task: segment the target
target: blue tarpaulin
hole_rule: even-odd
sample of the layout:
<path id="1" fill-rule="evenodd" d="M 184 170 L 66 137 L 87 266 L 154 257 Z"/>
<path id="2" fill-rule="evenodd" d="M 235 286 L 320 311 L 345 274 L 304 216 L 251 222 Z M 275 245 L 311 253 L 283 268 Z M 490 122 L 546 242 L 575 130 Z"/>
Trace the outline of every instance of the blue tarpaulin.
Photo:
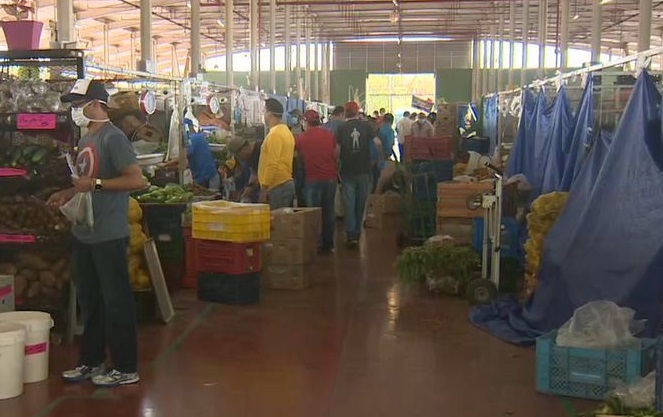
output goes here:
<path id="1" fill-rule="evenodd" d="M 578 177 L 578 186 L 571 189 L 566 206 L 545 240 L 537 288 L 526 304 L 521 305 L 513 300 L 501 300 L 492 305 L 474 309 L 471 314 L 471 322 L 502 339 L 517 344 L 533 344 L 535 336 L 560 327 L 571 317 L 575 309 L 593 300 L 610 300 L 636 310 L 636 318 L 647 318 L 647 327 L 642 336 L 652 337 L 657 334 L 661 324 L 661 303 L 663 296 L 663 242 L 663 171 L 663 140 L 661 136 L 660 93 L 644 71 L 637 82 L 611 144 L 608 136 L 599 135 L 594 148 Z M 608 149 L 602 164 L 597 159 Z M 591 175 L 596 177 L 592 187 Z"/>
<path id="2" fill-rule="evenodd" d="M 594 125 L 593 77 L 588 77 L 574 121 L 566 157 L 564 171 L 560 185 L 560 191 L 568 191 L 579 173 L 587 152 L 591 143 Z"/>
<path id="3" fill-rule="evenodd" d="M 524 90 L 522 95 L 521 102 L 522 112 L 519 126 L 515 141 L 507 162 L 506 172 L 507 176 L 513 176 L 519 174 L 524 174 L 531 171 L 531 166 L 534 164 L 530 157 L 532 153 L 527 149 L 530 147 L 527 137 L 531 127 L 534 111 L 536 104 L 536 98 L 530 90 Z"/>
<path id="4" fill-rule="evenodd" d="M 531 129 L 528 133 L 527 139 L 532 146 L 527 149 L 532 153 L 528 156 L 533 161 L 529 172 L 524 172 L 525 176 L 532 186 L 533 190 L 531 197 L 533 199 L 539 196 L 546 157 L 545 152 L 547 148 L 548 135 L 550 127 L 550 120 L 554 106 L 548 106 L 546 95 L 544 90 L 542 89 L 538 97 L 536 107 L 532 117 Z"/>
<path id="5" fill-rule="evenodd" d="M 551 123 L 547 138 L 544 145 L 543 156 L 543 165 L 540 192 L 543 194 L 559 190 L 564 172 L 564 168 L 565 160 L 569 146 L 570 134 L 572 128 L 573 116 L 570 103 L 564 86 L 562 86 L 559 91 L 556 99 L 551 118 Z"/>
<path id="6" fill-rule="evenodd" d="M 499 104 L 499 98 L 496 94 L 486 99 L 483 104 L 483 136 L 488 137 L 490 143 L 488 152 L 491 156 L 498 144 L 498 126 Z"/>

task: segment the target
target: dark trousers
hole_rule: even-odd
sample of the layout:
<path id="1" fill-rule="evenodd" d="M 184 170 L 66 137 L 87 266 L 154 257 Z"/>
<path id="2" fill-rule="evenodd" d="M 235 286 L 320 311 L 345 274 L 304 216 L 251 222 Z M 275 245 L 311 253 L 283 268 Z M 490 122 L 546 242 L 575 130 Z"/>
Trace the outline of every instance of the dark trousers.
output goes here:
<path id="1" fill-rule="evenodd" d="M 354 240 L 360 238 L 366 202 L 370 192 L 371 174 L 360 174 L 358 175 L 342 175 L 341 179 L 342 183 L 342 189 L 344 200 L 344 220 L 346 228 L 346 236 L 348 240 Z"/>
<path id="2" fill-rule="evenodd" d="M 308 207 L 320 207 L 322 212 L 322 250 L 332 250 L 334 247 L 334 237 L 336 220 L 335 203 L 337 184 L 337 180 L 325 180 L 323 181 L 316 181 L 308 182 L 305 187 L 305 202 Z"/>
<path id="3" fill-rule="evenodd" d="M 94 244 L 86 244 L 74 239 L 72 263 L 78 298 L 85 326 L 80 349 L 80 365 L 96 366 L 104 362 L 106 348 L 108 344 L 114 368 L 121 372 L 130 373 L 137 371 L 137 350 L 136 317 L 133 294 L 130 286 L 127 253 L 128 247 L 128 238 Z"/>
<path id="4" fill-rule="evenodd" d="M 404 161 L 404 145 L 399 143 L 398 145 L 399 151 L 399 157 L 398 159 L 400 163 L 403 163 Z"/>

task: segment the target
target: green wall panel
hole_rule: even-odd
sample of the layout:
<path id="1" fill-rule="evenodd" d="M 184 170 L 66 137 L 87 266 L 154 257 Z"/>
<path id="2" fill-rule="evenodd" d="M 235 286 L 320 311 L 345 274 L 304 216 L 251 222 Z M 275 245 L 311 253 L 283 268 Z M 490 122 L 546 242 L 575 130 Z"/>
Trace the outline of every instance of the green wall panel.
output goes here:
<path id="1" fill-rule="evenodd" d="M 472 95 L 472 69 L 441 69 L 436 72 L 436 98 L 443 98 L 449 102 L 467 102 L 471 101 Z"/>
<path id="2" fill-rule="evenodd" d="M 358 91 L 361 102 L 365 101 L 367 72 L 363 70 L 339 70 L 337 71 L 332 71 L 330 77 L 330 94 L 331 104 L 336 105 L 342 105 L 349 100 L 349 91 L 359 90 Z"/>

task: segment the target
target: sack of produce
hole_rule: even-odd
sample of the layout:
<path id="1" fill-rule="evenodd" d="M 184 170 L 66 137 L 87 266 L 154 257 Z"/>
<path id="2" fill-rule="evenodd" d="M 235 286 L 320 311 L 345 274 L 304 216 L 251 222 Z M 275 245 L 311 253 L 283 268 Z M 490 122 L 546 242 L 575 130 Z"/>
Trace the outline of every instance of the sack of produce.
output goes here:
<path id="1" fill-rule="evenodd" d="M 552 192 L 552 193 L 541 195 L 531 204 L 531 211 L 527 214 L 528 234 L 529 237 L 524 246 L 526 254 L 526 271 L 525 276 L 526 280 L 525 289 L 526 296 L 531 295 L 535 290 L 537 283 L 537 276 L 540 266 L 543 249 L 543 242 L 548 233 L 558 218 L 566 203 L 568 196 L 568 192 Z"/>

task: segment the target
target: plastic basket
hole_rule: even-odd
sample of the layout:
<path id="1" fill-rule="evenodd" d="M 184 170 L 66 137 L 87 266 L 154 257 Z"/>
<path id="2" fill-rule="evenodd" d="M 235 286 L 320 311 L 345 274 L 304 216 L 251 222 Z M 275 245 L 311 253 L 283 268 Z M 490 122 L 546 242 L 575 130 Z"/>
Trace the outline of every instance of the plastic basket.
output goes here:
<path id="1" fill-rule="evenodd" d="M 536 339 L 536 379 L 537 391 L 544 393 L 587 399 L 598 400 L 604 399 L 608 393 L 619 385 L 632 383 L 637 379 L 649 373 L 655 366 L 656 340 L 650 339 L 641 339 L 641 345 L 637 347 L 626 347 L 622 349 L 606 350 L 561 347 L 556 345 L 557 330 Z"/>
<path id="2" fill-rule="evenodd" d="M 218 273 L 229 274 L 243 274 L 253 272 L 260 272 L 262 265 L 262 243 L 233 243 L 213 241 L 195 240 L 195 267 L 198 272 Z"/>
<path id="3" fill-rule="evenodd" d="M 260 286 L 261 274 L 256 272 L 242 275 L 214 274 L 212 273 L 200 274 L 198 278 L 197 294 L 200 301 L 210 302 L 233 305 L 246 305 L 258 303 L 260 300 L 261 288 Z"/>
<path id="4" fill-rule="evenodd" d="M 269 206 L 265 204 L 248 204 L 218 201 L 192 203 L 192 234 L 195 239 L 223 241 L 237 243 L 247 243 L 268 241 L 270 237 L 270 221 L 271 217 Z"/>

